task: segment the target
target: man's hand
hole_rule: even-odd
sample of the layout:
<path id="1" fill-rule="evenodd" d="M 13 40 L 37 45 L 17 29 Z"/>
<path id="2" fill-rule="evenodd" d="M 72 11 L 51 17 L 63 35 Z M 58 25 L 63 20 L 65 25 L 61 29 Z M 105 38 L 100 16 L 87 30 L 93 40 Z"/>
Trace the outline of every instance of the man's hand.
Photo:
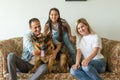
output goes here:
<path id="1" fill-rule="evenodd" d="M 40 55 L 40 51 L 36 50 L 34 50 L 32 54 L 35 55 Z"/>

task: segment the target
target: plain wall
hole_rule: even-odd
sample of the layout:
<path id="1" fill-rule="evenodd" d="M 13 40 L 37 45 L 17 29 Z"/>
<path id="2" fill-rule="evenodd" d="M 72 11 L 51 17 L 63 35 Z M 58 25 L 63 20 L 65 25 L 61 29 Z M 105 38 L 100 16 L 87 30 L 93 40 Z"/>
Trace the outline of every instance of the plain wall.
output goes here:
<path id="1" fill-rule="evenodd" d="M 0 0 L 0 40 L 23 36 L 28 30 L 29 32 L 29 27 L 28 22 L 30 18 L 36 17 L 40 19 L 42 28 L 43 30 L 44 26 L 44 25 L 48 18 L 48 13 L 50 8 L 55 7 L 59 9 L 60 11 L 61 17 L 67 20 L 71 27 L 73 35 L 75 34 L 75 24 L 76 20 L 82 17 L 86 18 L 89 23 L 93 29 L 95 31 L 102 37 L 115 40 L 120 40 L 119 34 L 120 26 L 120 8 L 119 10 L 120 4 L 120 0 L 96 0 L 78 1 L 74 1 L 56 0 Z"/>

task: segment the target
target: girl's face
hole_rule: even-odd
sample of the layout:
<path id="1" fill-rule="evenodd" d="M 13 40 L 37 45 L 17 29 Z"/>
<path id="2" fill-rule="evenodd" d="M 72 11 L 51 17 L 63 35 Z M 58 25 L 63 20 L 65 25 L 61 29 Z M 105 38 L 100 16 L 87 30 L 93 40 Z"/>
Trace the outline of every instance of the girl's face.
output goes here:
<path id="1" fill-rule="evenodd" d="M 51 19 L 52 23 L 57 23 L 57 21 L 59 17 L 59 15 L 57 11 L 53 10 L 52 10 L 49 15 L 50 19 Z"/>
<path id="2" fill-rule="evenodd" d="M 88 27 L 88 26 L 82 23 L 79 23 L 77 27 L 77 30 L 80 35 L 84 36 L 89 34 Z"/>

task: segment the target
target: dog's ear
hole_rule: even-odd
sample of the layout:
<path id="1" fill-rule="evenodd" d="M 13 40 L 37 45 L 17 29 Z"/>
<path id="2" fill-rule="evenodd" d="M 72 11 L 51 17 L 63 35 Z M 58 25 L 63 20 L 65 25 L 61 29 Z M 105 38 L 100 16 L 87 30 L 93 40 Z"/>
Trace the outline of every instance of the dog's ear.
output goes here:
<path id="1" fill-rule="evenodd" d="M 39 38 L 41 38 L 42 34 L 41 32 L 40 34 L 36 36 L 34 34 L 32 37 L 34 41 L 38 41 Z"/>
<path id="2" fill-rule="evenodd" d="M 49 34 L 48 32 L 47 37 L 51 39 L 52 38 L 52 34 L 50 32 Z"/>
<path id="3" fill-rule="evenodd" d="M 38 40 L 41 36 L 42 34 L 40 32 L 40 34 L 36 36 L 37 35 L 33 35 L 32 37 L 34 41 L 38 41 Z"/>
<path id="4" fill-rule="evenodd" d="M 37 41 L 37 37 L 36 36 L 32 36 L 32 39 L 35 41 Z"/>

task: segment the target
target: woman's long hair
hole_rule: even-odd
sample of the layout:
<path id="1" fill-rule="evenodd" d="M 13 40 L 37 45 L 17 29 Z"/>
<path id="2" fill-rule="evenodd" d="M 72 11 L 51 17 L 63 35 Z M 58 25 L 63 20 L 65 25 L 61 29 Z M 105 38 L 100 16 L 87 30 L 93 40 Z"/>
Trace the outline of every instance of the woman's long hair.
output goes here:
<path id="1" fill-rule="evenodd" d="M 88 26 L 88 32 L 91 34 L 95 34 L 95 33 L 92 29 L 88 23 L 86 19 L 82 18 L 81 18 L 77 20 L 76 24 L 75 28 L 76 26 L 76 34 L 81 36 L 82 38 L 82 35 L 80 35 L 77 28 L 79 23 L 83 23 L 84 25 Z"/>

